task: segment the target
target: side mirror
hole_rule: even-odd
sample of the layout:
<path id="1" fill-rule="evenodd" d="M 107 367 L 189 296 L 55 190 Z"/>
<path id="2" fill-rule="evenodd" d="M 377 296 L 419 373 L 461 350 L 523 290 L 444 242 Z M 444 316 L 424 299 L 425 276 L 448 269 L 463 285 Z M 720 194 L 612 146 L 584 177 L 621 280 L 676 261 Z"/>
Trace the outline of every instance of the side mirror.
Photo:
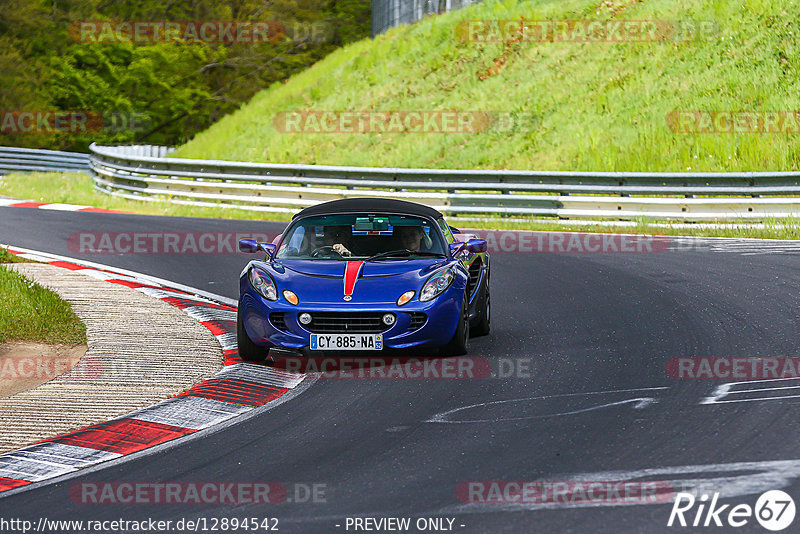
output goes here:
<path id="1" fill-rule="evenodd" d="M 257 253 L 258 251 L 262 251 L 272 258 L 276 250 L 276 245 L 269 243 L 264 243 L 258 242 L 254 239 L 247 238 L 239 240 L 239 251 L 246 253 Z"/>
<path id="2" fill-rule="evenodd" d="M 256 253 L 258 250 L 258 242 L 254 239 L 240 239 L 239 244 L 239 251 L 246 253 Z"/>
<path id="3" fill-rule="evenodd" d="M 466 248 L 469 252 L 474 253 L 482 253 L 487 251 L 487 241 L 484 239 L 470 239 L 466 244 Z"/>

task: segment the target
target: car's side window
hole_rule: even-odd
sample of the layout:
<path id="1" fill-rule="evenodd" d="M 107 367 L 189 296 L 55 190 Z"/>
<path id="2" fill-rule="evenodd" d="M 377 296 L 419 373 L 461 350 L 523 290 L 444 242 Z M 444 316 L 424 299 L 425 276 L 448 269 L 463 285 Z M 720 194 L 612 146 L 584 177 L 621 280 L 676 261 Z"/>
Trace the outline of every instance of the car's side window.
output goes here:
<path id="1" fill-rule="evenodd" d="M 289 238 L 284 240 L 280 250 L 282 258 L 285 256 L 294 257 L 309 253 L 307 243 L 310 236 L 313 235 L 313 231 L 303 226 L 297 226 L 294 230 L 288 237 Z"/>
<path id="2" fill-rule="evenodd" d="M 293 234 L 289 243 L 289 247 L 299 250 L 302 248 L 303 241 L 305 236 L 306 230 L 305 226 L 299 226 Z"/>
<path id="3" fill-rule="evenodd" d="M 448 244 L 453 243 L 455 240 L 452 234 L 448 225 L 444 220 L 440 218 L 436 221 L 442 231 Z"/>

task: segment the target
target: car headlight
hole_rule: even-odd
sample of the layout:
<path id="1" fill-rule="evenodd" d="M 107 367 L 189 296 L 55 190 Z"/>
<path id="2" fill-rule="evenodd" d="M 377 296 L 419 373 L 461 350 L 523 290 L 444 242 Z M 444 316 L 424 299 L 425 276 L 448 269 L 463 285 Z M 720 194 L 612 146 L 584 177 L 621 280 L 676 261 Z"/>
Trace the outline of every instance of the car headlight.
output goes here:
<path id="1" fill-rule="evenodd" d="M 257 267 L 251 267 L 249 274 L 249 280 L 252 287 L 261 295 L 265 298 L 272 301 L 277 300 L 278 296 L 275 284 L 271 276 L 269 275 L 263 270 Z"/>
<path id="2" fill-rule="evenodd" d="M 429 301 L 444 292 L 452 283 L 455 278 L 455 271 L 452 266 L 439 271 L 427 279 L 420 292 L 419 300 L 423 302 Z"/>

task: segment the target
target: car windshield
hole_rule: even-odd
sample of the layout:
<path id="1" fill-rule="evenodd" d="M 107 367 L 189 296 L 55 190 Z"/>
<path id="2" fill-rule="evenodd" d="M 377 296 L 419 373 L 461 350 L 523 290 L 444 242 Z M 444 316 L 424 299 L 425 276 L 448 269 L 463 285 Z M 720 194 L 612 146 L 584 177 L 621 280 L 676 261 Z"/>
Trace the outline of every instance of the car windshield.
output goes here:
<path id="1" fill-rule="evenodd" d="M 435 227 L 434 222 L 420 217 L 386 214 L 358 213 L 354 214 L 336 214 L 304 218 L 293 224 L 287 231 L 275 258 L 284 259 L 392 261 L 428 257 L 442 257 L 446 254 L 443 240 Z"/>

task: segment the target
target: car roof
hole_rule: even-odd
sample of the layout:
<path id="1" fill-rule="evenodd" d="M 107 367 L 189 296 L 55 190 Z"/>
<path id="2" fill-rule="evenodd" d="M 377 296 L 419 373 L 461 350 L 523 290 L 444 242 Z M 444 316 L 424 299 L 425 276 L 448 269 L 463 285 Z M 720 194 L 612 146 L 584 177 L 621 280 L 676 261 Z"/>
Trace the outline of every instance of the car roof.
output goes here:
<path id="1" fill-rule="evenodd" d="M 376 198 L 350 198 L 331 201 L 319 204 L 306 208 L 294 215 L 293 219 L 314 215 L 322 215 L 360 212 L 391 213 L 422 216 L 437 219 L 444 217 L 440 212 L 431 207 L 415 203 L 392 199 Z"/>

